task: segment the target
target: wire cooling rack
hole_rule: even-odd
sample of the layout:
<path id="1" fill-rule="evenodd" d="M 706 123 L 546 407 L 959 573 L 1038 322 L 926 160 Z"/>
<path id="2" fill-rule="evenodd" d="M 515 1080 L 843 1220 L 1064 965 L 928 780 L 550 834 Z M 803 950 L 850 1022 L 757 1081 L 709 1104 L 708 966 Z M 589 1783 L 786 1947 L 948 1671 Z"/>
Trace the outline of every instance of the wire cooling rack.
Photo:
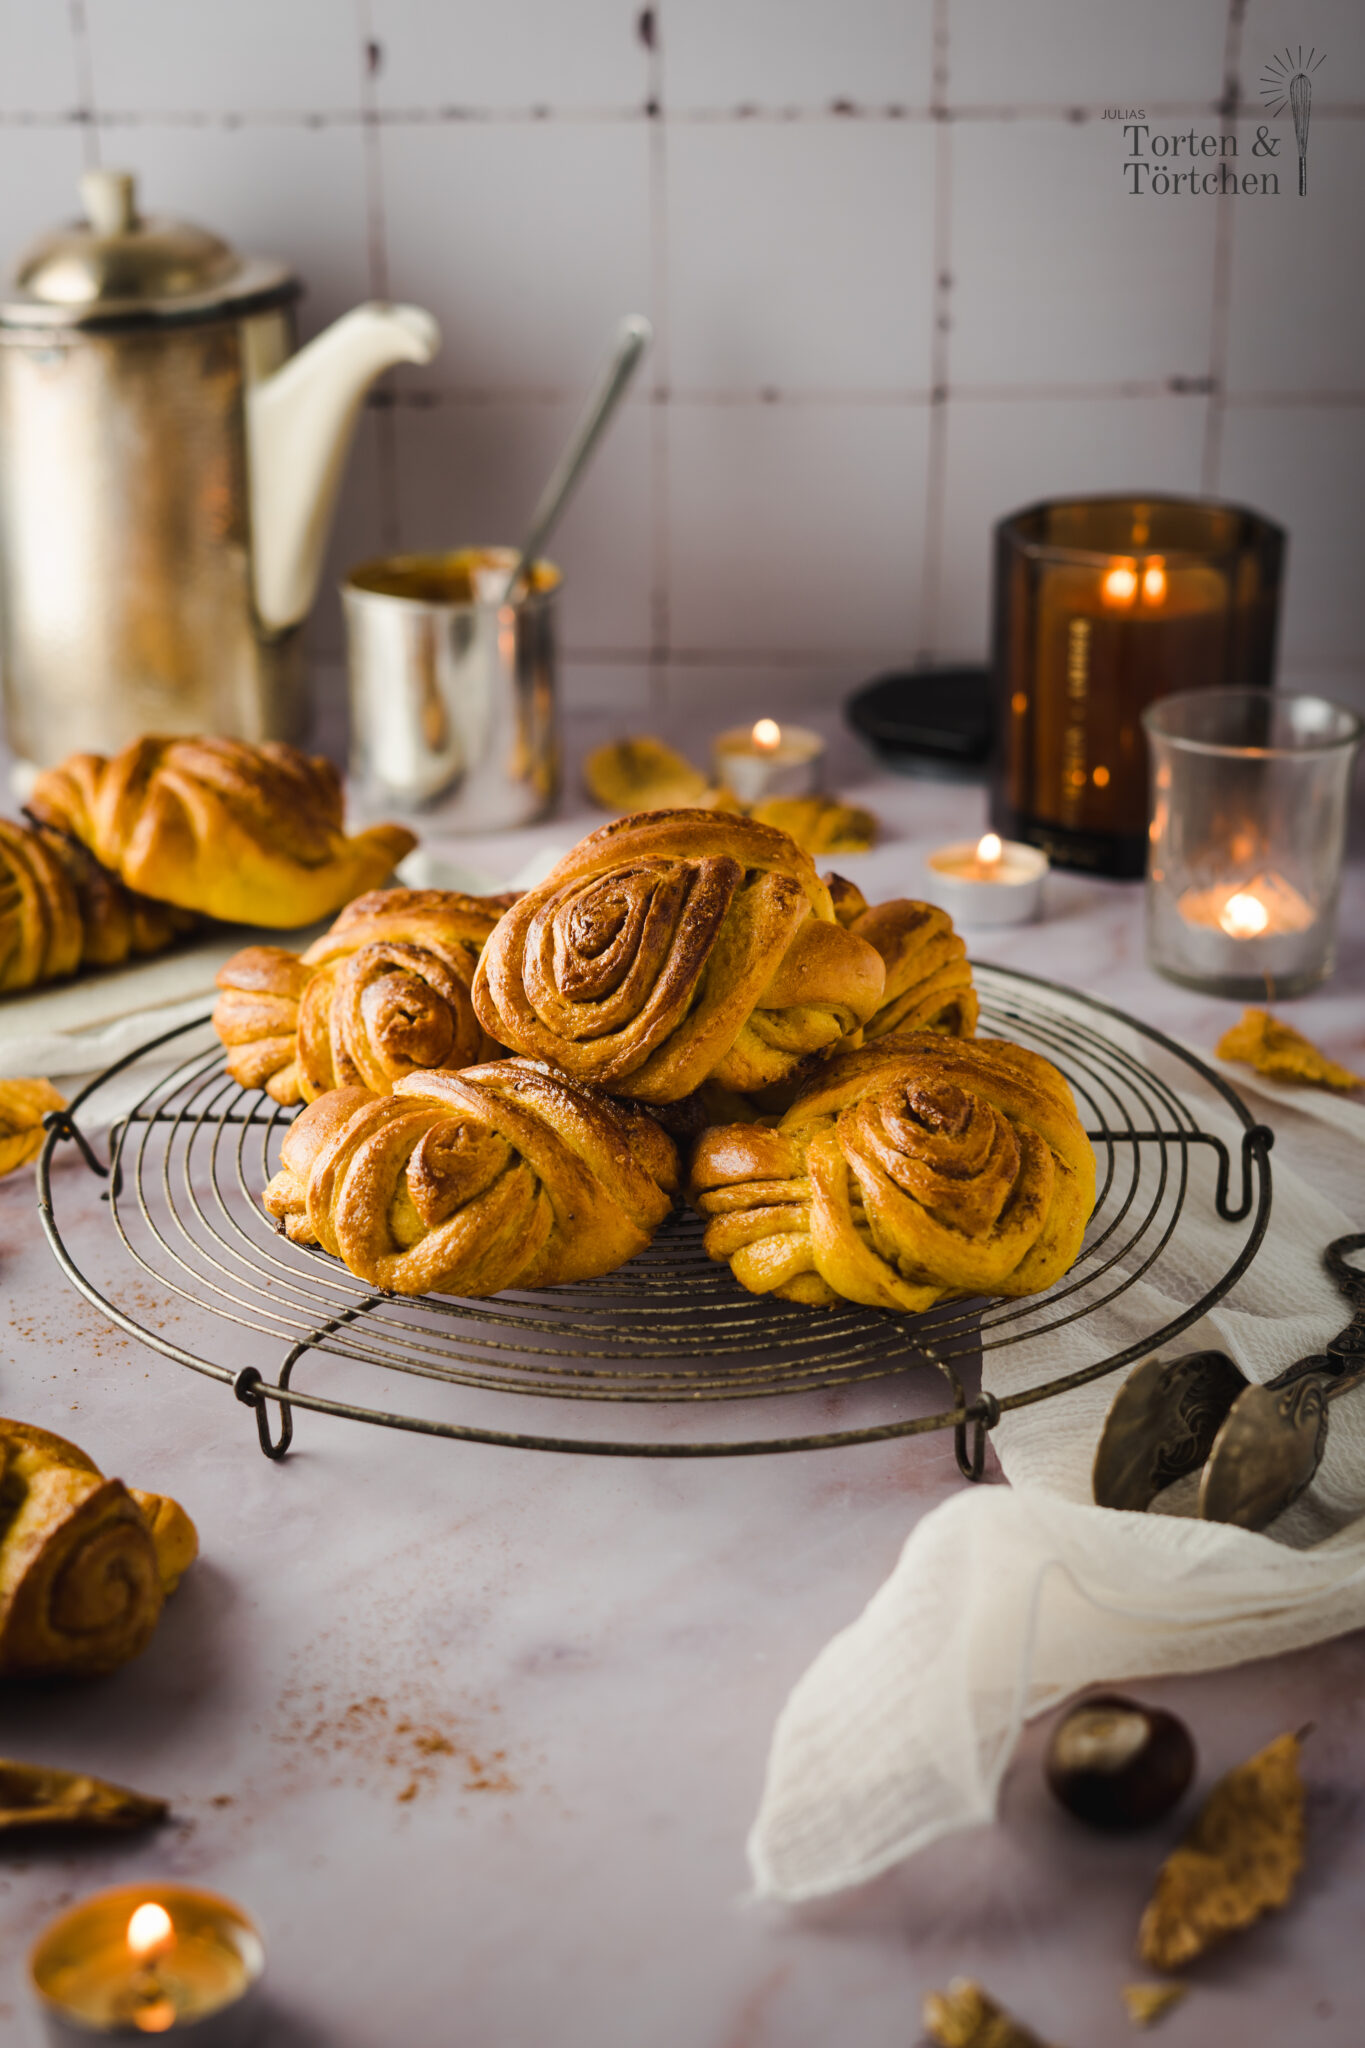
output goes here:
<path id="1" fill-rule="evenodd" d="M 300 1408 L 402 1430 L 521 1448 L 644 1457 L 697 1458 L 828 1448 L 952 1429 L 963 1474 L 981 1476 L 986 1434 L 1002 1414 L 1114 1371 L 1176 1337 L 1229 1290 L 1253 1258 L 1269 1220 L 1271 1136 L 1223 1079 L 1169 1038 L 1103 1004 L 1010 969 L 976 966 L 982 1032 L 1039 1050 L 1067 1076 L 1098 1157 L 1098 1196 L 1080 1260 L 1054 1288 L 1029 1300 L 955 1302 L 914 1317 L 849 1306 L 821 1310 L 748 1294 L 704 1253 L 699 1219 L 680 1211 L 642 1255 L 605 1279 L 484 1300 L 379 1295 L 320 1250 L 290 1245 L 260 1205 L 292 1114 L 229 1079 L 207 1017 L 160 1036 L 89 1083 L 65 1112 L 53 1113 L 38 1167 L 40 1218 L 60 1267 L 84 1296 L 127 1335 L 226 1386 L 254 1412 L 262 1450 L 283 1458 Z M 1157 1279 L 1188 1201 L 1209 1202 L 1227 1226 L 1227 1261 L 1215 1283 L 1170 1322 L 1061 1376 L 1000 1400 L 964 1389 L 981 1354 L 1006 1346 L 1042 1347 L 1062 1327 L 1094 1328 L 1096 1315 L 1146 1275 Z M 103 1180 L 107 1231 L 85 1220 L 65 1231 L 54 1203 L 52 1163 L 59 1147 L 72 1143 Z M 1230 1114 L 1240 1146 L 1204 1127 Z M 87 1134 L 108 1128 L 107 1165 Z M 405 1396 L 446 1413 L 412 1414 L 398 1398 Z M 606 1427 L 583 1431 L 581 1403 Z"/>

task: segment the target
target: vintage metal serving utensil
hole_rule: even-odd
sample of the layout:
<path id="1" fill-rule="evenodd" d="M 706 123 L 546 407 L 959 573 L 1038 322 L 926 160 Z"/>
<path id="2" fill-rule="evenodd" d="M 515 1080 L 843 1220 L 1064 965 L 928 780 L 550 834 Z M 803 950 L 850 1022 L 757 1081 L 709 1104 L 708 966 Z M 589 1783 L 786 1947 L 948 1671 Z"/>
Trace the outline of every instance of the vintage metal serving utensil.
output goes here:
<path id="1" fill-rule="evenodd" d="M 1350 1324 L 1320 1353 L 1300 1359 L 1265 1384 L 1252 1384 L 1226 1353 L 1205 1350 L 1169 1360 L 1152 1357 L 1137 1368 L 1114 1398 L 1100 1438 L 1092 1474 L 1096 1504 L 1143 1511 L 1164 1487 L 1203 1467 L 1197 1511 L 1200 1517 L 1262 1530 L 1304 1491 L 1319 1466 L 1326 1446 L 1330 1403 L 1365 1381 L 1365 1273 L 1349 1265 L 1347 1255 L 1365 1249 L 1365 1233 L 1337 1238 L 1324 1252 L 1324 1265 L 1354 1311 Z"/>
<path id="2" fill-rule="evenodd" d="M 653 334 L 652 324 L 641 314 L 626 315 L 620 323 L 611 354 L 559 460 L 545 486 L 501 595 L 501 603 L 515 602 L 606 429 Z"/>

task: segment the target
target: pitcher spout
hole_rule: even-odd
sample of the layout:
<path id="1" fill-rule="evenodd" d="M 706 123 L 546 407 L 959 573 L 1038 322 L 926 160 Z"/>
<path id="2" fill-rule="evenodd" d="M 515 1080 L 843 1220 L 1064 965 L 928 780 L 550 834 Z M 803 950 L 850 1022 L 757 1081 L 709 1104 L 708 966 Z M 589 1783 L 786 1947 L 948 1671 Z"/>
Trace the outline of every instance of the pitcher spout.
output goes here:
<path id="1" fill-rule="evenodd" d="M 429 362 L 441 344 L 438 326 L 430 314 L 414 306 L 372 303 L 354 308 L 247 393 L 247 429 L 255 605 L 261 622 L 269 631 L 281 631 L 303 620 L 316 592 L 340 480 L 361 404 L 372 381 L 399 361 Z"/>

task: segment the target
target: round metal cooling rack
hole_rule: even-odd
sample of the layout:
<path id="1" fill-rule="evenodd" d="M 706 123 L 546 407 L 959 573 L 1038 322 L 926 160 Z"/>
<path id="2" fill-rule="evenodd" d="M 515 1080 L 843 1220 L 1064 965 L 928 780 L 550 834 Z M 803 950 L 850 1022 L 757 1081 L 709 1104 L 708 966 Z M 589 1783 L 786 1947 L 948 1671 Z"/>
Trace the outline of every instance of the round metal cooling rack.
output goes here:
<path id="1" fill-rule="evenodd" d="M 38 1167 L 40 1218 L 60 1267 L 82 1294 L 120 1329 L 156 1351 L 228 1386 L 255 1414 L 261 1447 L 273 1459 L 288 1451 L 298 1408 L 403 1430 L 516 1447 L 642 1457 L 711 1457 L 825 1448 L 953 1429 L 958 1462 L 969 1479 L 982 1474 L 986 1433 L 1004 1411 L 1046 1399 L 1145 1356 L 1195 1322 L 1246 1270 L 1264 1234 L 1270 1209 L 1269 1130 L 1256 1124 L 1228 1083 L 1166 1036 L 1097 1001 L 1013 970 L 976 966 L 982 1035 L 1012 1039 L 1045 1054 L 1068 1078 L 1099 1160 L 1098 1197 L 1079 1262 L 1051 1291 L 1023 1301 L 956 1301 L 915 1317 L 849 1306 L 819 1310 L 748 1294 L 702 1251 L 700 1220 L 683 1212 L 662 1228 L 649 1250 L 604 1280 L 480 1300 L 379 1295 L 320 1250 L 296 1247 L 279 1235 L 259 1202 L 291 1114 L 228 1078 L 206 1017 L 162 1035 L 107 1070 L 52 1116 Z M 1187 1200 L 1209 1201 L 1228 1227 L 1227 1262 L 1215 1283 L 1172 1320 L 1074 1370 L 1006 1398 L 968 1397 L 958 1369 L 1003 1346 L 1037 1346 L 1062 1327 L 1082 1327 L 1161 1263 Z M 56 1149 L 72 1142 L 106 1184 L 105 1212 L 123 1258 L 97 1229 L 78 1260 L 55 1214 L 52 1169 Z M 371 1406 L 375 1373 L 392 1389 L 411 1380 L 458 1407 L 452 1419 Z M 567 1402 L 598 1404 L 611 1433 L 592 1437 L 567 1433 Z M 1200 1122 L 1195 1104 L 1231 1114 L 1241 1141 L 1236 1163 L 1225 1141 Z M 923 1413 L 927 1365 L 946 1381 L 952 1407 Z M 146 1083 L 110 1127 L 107 1166 L 86 1135 Z M 790 1420 L 795 1399 L 801 1420 L 795 1433 L 753 1426 Z M 742 1434 L 715 1434 L 720 1418 L 740 1418 Z M 537 1403 L 535 1430 L 520 1427 L 527 1398 Z M 305 1360 L 317 1386 L 294 1383 Z M 698 1415 L 711 1419 L 705 1439 L 694 1434 Z M 1191 1175 L 1201 1153 L 1215 1169 Z"/>

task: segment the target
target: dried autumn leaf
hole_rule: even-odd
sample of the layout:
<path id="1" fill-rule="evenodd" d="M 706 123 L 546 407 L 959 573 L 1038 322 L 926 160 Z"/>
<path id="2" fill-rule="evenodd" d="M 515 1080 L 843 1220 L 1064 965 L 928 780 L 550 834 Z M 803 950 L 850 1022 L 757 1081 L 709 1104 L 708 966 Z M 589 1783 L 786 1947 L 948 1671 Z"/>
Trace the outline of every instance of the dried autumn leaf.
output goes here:
<path id="1" fill-rule="evenodd" d="M 1244 1063 L 1271 1078 L 1347 1092 L 1365 1085 L 1365 1080 L 1328 1058 L 1300 1032 L 1261 1009 L 1247 1008 L 1240 1022 L 1224 1033 L 1216 1048 L 1220 1059 Z"/>
<path id="2" fill-rule="evenodd" d="M 946 1992 L 930 1992 L 924 2001 L 922 2018 L 925 2030 L 940 2048 L 1050 2048 L 1046 2042 L 1008 2015 L 974 1980 L 955 1978 Z"/>
<path id="3" fill-rule="evenodd" d="M 149 1797 L 87 1775 L 0 1759 L 0 1830 L 75 1827 L 103 1831 L 130 1831 L 163 1821 L 169 1810 L 166 1800 Z"/>
<path id="4" fill-rule="evenodd" d="M 1138 1952 L 1149 1968 L 1170 1971 L 1189 1963 L 1225 1936 L 1257 1921 L 1264 1913 L 1287 1903 L 1303 1862 L 1304 1824 L 1299 1738 L 1287 1732 L 1217 1783 L 1180 1845 L 1165 1862 L 1139 1927 Z"/>
<path id="5" fill-rule="evenodd" d="M 1188 1994 L 1188 1985 L 1176 1982 L 1167 1984 L 1135 1983 L 1121 1987 L 1121 1995 L 1133 2026 L 1144 2028 L 1152 2026 Z"/>
<path id="6" fill-rule="evenodd" d="M 584 782 L 590 798 L 605 809 L 624 812 L 697 806 L 708 793 L 707 778 L 688 761 L 658 738 L 646 735 L 626 738 L 600 747 L 586 757 L 583 767 Z"/>
<path id="7" fill-rule="evenodd" d="M 66 1101 L 47 1079 L 0 1079 L 0 1177 L 33 1160 L 41 1149 L 46 1135 L 42 1119 L 50 1112 L 67 1108 Z"/>
<path id="8" fill-rule="evenodd" d="M 756 820 L 785 831 L 811 854 L 855 853 L 869 850 L 876 842 L 878 826 L 875 816 L 867 809 L 843 804 L 828 796 L 816 795 L 801 797 L 776 797 L 753 806 L 751 814 Z"/>

